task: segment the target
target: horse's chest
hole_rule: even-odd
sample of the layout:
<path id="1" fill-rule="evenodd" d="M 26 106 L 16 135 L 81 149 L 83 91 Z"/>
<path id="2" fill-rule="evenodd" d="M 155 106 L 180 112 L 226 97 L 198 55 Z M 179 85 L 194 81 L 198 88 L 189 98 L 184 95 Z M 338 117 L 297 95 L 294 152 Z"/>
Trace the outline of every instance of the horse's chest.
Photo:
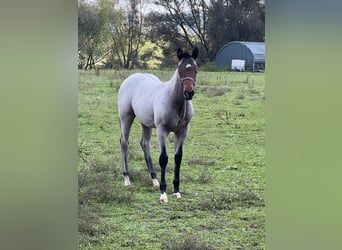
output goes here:
<path id="1" fill-rule="evenodd" d="M 192 117 L 192 113 L 185 114 L 179 113 L 174 113 L 172 114 L 166 118 L 164 122 L 166 127 L 171 131 L 177 131 L 187 126 L 189 123 Z"/>

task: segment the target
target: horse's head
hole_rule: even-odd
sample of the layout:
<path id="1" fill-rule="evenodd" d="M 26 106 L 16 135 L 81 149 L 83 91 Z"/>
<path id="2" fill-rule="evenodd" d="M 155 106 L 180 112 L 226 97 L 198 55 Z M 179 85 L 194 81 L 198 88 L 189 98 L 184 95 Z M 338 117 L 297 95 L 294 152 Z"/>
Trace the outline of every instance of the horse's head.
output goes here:
<path id="1" fill-rule="evenodd" d="M 185 100 L 191 100 L 195 92 L 194 93 L 194 88 L 196 80 L 197 68 L 198 68 L 195 60 L 197 59 L 198 55 L 199 52 L 197 47 L 192 50 L 192 55 L 190 55 L 186 52 L 185 52 L 180 48 L 178 48 L 177 52 L 177 56 L 179 60 L 178 66 L 178 70 L 180 78 L 180 81 L 183 88 L 183 93 Z"/>

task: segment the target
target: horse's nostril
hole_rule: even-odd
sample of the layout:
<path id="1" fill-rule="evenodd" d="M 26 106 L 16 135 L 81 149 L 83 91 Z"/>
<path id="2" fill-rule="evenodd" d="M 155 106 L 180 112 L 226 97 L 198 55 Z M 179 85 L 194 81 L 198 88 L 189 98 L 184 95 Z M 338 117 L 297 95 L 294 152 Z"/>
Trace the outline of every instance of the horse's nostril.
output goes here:
<path id="1" fill-rule="evenodd" d="M 184 90 L 184 95 L 185 99 L 190 100 L 191 100 L 194 95 L 194 91 L 189 91 L 191 92 L 185 91 Z"/>

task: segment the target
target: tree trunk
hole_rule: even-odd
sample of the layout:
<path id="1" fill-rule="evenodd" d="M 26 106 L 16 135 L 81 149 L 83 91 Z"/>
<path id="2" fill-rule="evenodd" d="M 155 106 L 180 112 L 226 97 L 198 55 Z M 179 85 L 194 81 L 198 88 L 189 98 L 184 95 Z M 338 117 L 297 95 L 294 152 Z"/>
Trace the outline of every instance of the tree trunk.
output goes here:
<path id="1" fill-rule="evenodd" d="M 85 69 L 89 69 L 88 68 L 91 70 L 96 67 L 95 66 L 94 60 L 92 54 L 93 53 L 90 53 L 87 60 L 87 65 L 86 63 Z"/>

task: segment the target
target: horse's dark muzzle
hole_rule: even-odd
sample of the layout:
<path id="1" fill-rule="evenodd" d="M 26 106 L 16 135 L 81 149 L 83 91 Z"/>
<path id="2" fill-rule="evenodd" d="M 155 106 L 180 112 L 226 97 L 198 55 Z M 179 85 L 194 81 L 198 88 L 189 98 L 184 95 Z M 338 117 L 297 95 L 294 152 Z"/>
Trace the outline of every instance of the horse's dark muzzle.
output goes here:
<path id="1" fill-rule="evenodd" d="M 184 98 L 187 100 L 192 100 L 192 99 L 194 95 L 194 91 L 189 91 L 191 92 L 187 91 L 184 91 Z"/>

